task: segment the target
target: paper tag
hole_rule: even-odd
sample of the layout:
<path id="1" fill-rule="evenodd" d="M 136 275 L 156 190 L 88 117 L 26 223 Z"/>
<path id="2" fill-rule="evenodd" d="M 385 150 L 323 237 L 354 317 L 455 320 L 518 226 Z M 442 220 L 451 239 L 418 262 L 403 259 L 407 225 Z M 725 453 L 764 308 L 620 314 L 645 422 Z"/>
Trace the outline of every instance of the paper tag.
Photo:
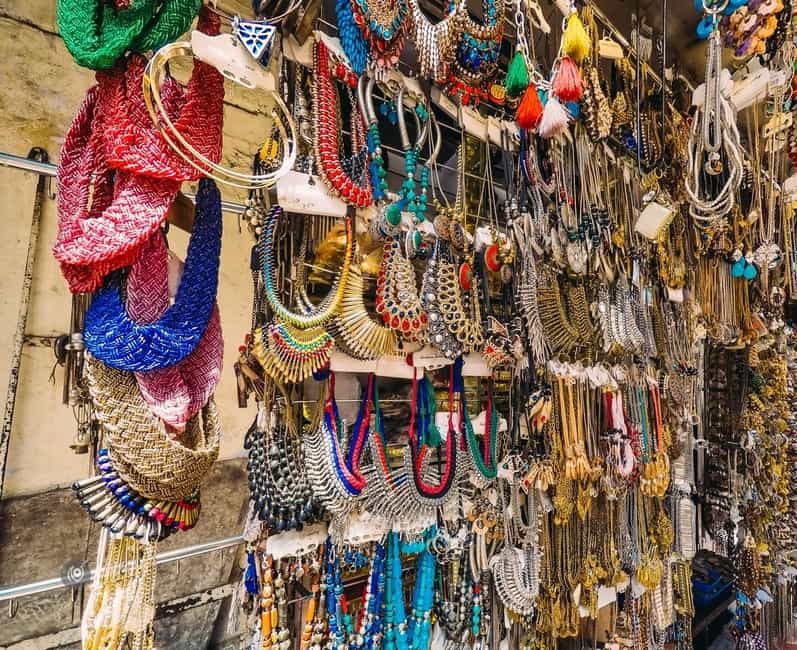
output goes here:
<path id="1" fill-rule="evenodd" d="M 481 353 L 473 352 L 463 356 L 463 361 L 462 376 L 472 376 L 487 377 L 492 376 L 492 371 L 487 364 L 484 357 Z"/>
<path id="2" fill-rule="evenodd" d="M 277 181 L 277 196 L 280 206 L 287 212 L 292 212 L 309 215 L 320 215 L 338 217 L 346 217 L 347 207 L 342 200 L 329 194 L 320 178 L 293 171 L 289 171 Z"/>
<path id="3" fill-rule="evenodd" d="M 482 226 L 476 229 L 473 243 L 474 245 L 475 252 L 480 252 L 495 242 L 490 227 Z"/>
<path id="4" fill-rule="evenodd" d="M 355 513 L 349 516 L 343 535 L 344 542 L 358 545 L 368 543 L 382 539 L 386 535 L 389 530 L 388 522 L 384 518 L 376 516 L 366 511 Z"/>
<path id="5" fill-rule="evenodd" d="M 437 349 L 429 345 L 413 353 L 412 358 L 413 365 L 417 368 L 438 368 L 453 364 L 453 362 L 446 357 L 441 355 Z"/>
<path id="6" fill-rule="evenodd" d="M 376 372 L 376 361 L 365 361 L 356 359 L 338 350 L 333 350 L 330 361 L 330 368 L 333 372 L 360 373 L 369 373 Z"/>
<path id="7" fill-rule="evenodd" d="M 273 92 L 276 88 L 274 76 L 252 57 L 236 36 L 229 34 L 223 34 L 216 36 L 209 36 L 198 31 L 193 31 L 191 35 L 191 48 L 195 57 L 215 67 L 226 78 L 250 89 L 259 88 L 266 91 Z"/>
<path id="8" fill-rule="evenodd" d="M 599 586 L 598 593 L 598 601 L 597 608 L 600 609 L 616 601 L 617 599 L 617 592 L 614 587 Z"/>
<path id="9" fill-rule="evenodd" d="M 412 379 L 415 372 L 414 368 L 408 364 L 405 358 L 387 357 L 382 357 L 376 361 L 376 375 L 383 377 L 389 377 L 403 379 Z"/>
<path id="10" fill-rule="evenodd" d="M 328 528 L 326 523 L 320 523 L 309 526 L 305 526 L 302 531 L 288 531 L 269 536 L 266 541 L 266 553 L 271 555 L 276 559 L 287 557 L 304 555 L 315 551 L 317 547 L 325 542 L 328 535 Z"/>
<path id="11" fill-rule="evenodd" d="M 671 221 L 675 214 L 672 207 L 663 205 L 652 200 L 640 213 L 635 223 L 634 230 L 650 240 L 656 240 L 664 229 Z"/>

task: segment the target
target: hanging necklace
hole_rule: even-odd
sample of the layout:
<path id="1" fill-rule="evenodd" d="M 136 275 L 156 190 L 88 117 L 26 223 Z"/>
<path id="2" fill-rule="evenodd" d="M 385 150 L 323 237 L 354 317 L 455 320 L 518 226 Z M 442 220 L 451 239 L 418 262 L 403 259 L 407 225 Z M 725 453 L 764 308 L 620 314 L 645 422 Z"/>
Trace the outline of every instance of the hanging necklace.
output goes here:
<path id="1" fill-rule="evenodd" d="M 407 18 L 409 13 L 409 8 L 407 0 L 351 0 L 354 19 L 357 24 L 362 26 L 361 31 L 367 36 L 367 40 L 370 46 L 372 60 L 380 67 L 392 67 L 398 64 L 400 55 L 403 48 Z"/>
<path id="2" fill-rule="evenodd" d="M 408 0 L 411 12 L 410 25 L 411 39 L 418 53 L 419 71 L 421 78 L 428 78 L 437 83 L 443 83 L 447 78 L 451 62 L 454 57 L 454 51 L 460 38 L 462 27 L 462 20 L 467 11 L 465 0 L 460 0 L 437 24 L 432 24 L 421 9 L 419 0 Z"/>
<path id="3" fill-rule="evenodd" d="M 280 206 L 275 205 L 270 210 L 263 228 L 261 252 L 265 295 L 273 311 L 281 320 L 301 329 L 308 329 L 321 325 L 333 317 L 341 302 L 354 255 L 354 236 L 352 218 L 348 215 L 345 222 L 346 244 L 343 262 L 337 279 L 332 288 L 318 306 L 308 309 L 303 313 L 293 313 L 284 306 L 276 292 L 276 254 L 274 244 L 278 221 L 285 216 Z"/>
<path id="4" fill-rule="evenodd" d="M 354 508 L 366 485 L 365 479 L 359 468 L 361 456 L 370 433 L 371 399 L 374 381 L 374 375 L 369 376 L 368 387 L 361 404 L 345 456 L 341 446 L 347 444 L 345 423 L 340 417 L 334 394 L 335 375 L 331 373 L 329 381 L 329 395 L 323 407 L 323 412 L 317 431 L 309 427 L 304 436 L 304 443 L 306 471 L 314 493 L 325 508 L 337 517 L 338 523 L 342 523 L 345 518 Z"/>
<path id="5" fill-rule="evenodd" d="M 357 86 L 357 76 L 341 62 L 334 62 L 327 47 L 322 39 L 317 39 L 315 45 L 314 58 L 313 108 L 314 142 L 316 162 L 319 174 L 329 189 L 330 193 L 351 205 L 361 208 L 368 207 L 373 201 L 370 179 L 366 167 L 367 146 L 362 117 L 357 109 L 353 91 Z M 346 84 L 351 106 L 351 123 L 352 157 L 347 165 L 340 159 L 341 141 L 341 113 L 340 100 L 335 85 L 335 79 Z"/>
<path id="6" fill-rule="evenodd" d="M 404 451 L 404 465 L 406 473 L 412 477 L 411 485 L 414 489 L 408 490 L 408 496 L 419 511 L 434 512 L 443 507 L 459 492 L 458 487 L 463 470 L 462 465 L 457 463 L 457 454 L 459 443 L 457 432 L 453 420 L 453 366 L 451 366 L 449 380 L 449 407 L 448 430 L 445 438 L 443 462 L 445 466 L 436 484 L 428 483 L 423 477 L 430 465 L 427 461 L 432 447 L 425 443 L 418 434 L 419 429 L 417 420 L 418 386 L 417 377 L 413 379 L 410 425 L 408 430 L 409 436 L 409 449 Z"/>
<path id="7" fill-rule="evenodd" d="M 384 601 L 385 605 L 384 624 L 384 650 L 408 650 L 407 627 L 407 616 L 404 602 L 399 533 L 392 531 L 388 533 L 385 572 L 385 586 Z"/>
<path id="8" fill-rule="evenodd" d="M 400 242 L 394 238 L 384 242 L 382 261 L 377 281 L 376 310 L 381 316 L 385 325 L 400 333 L 406 341 L 420 341 L 424 339 L 428 320 L 427 315 L 422 309 L 415 278 L 415 272 L 411 262 L 402 252 Z"/>
<path id="9" fill-rule="evenodd" d="M 463 104 L 477 104 L 489 97 L 489 93 L 482 85 L 496 73 L 502 37 L 505 11 L 505 0 L 483 0 L 482 6 L 483 24 L 477 23 L 470 15 L 466 7 L 462 13 L 461 22 L 462 33 L 449 75 L 447 90 L 450 95 L 460 95 Z M 456 0 L 452 0 L 449 5 L 449 10 L 453 13 L 457 8 Z"/>
<path id="10" fill-rule="evenodd" d="M 339 346 L 355 359 L 372 360 L 387 356 L 394 356 L 399 353 L 397 336 L 394 330 L 375 321 L 366 309 L 364 301 L 365 284 L 360 267 L 355 264 L 351 268 L 338 311 L 332 321 L 327 327 L 337 340 Z"/>
<path id="11" fill-rule="evenodd" d="M 492 480 L 496 478 L 498 465 L 496 455 L 499 415 L 493 404 L 492 391 L 492 386 L 489 387 L 483 441 L 483 448 L 479 450 L 479 444 L 474 432 L 471 420 L 468 413 L 462 369 L 463 363 L 461 357 L 453 365 L 453 375 L 454 391 L 459 394 L 459 410 L 461 421 L 460 430 L 464 429 L 464 434 L 470 454 L 471 459 L 478 473 L 476 480 L 479 487 L 486 487 Z"/>

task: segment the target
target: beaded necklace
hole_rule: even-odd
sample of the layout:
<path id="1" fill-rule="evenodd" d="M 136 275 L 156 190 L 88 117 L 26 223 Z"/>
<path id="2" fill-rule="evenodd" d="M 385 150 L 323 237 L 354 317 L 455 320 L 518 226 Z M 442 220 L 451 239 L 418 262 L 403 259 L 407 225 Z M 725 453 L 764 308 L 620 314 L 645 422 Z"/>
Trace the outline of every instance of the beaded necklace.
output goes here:
<path id="1" fill-rule="evenodd" d="M 483 86 L 486 80 L 492 77 L 496 72 L 502 39 L 505 8 L 504 0 L 483 0 L 483 7 L 484 24 L 478 24 L 465 9 L 462 15 L 462 34 L 449 77 L 447 90 L 450 95 L 459 95 L 463 104 L 477 104 L 489 97 L 489 93 Z M 449 12 L 455 11 L 457 7 L 457 0 L 451 0 L 449 4 Z"/>
<path id="2" fill-rule="evenodd" d="M 382 615 L 382 605 L 385 593 L 385 547 L 380 543 L 376 543 L 372 552 L 370 572 L 364 588 L 361 603 L 357 633 L 349 639 L 349 650 L 356 650 L 363 648 L 370 650 L 380 647 L 379 640 L 382 635 L 383 620 Z"/>
<path id="3" fill-rule="evenodd" d="M 387 544 L 387 555 L 385 575 L 385 590 L 384 601 L 385 605 L 384 620 L 384 650 L 408 650 L 407 629 L 407 617 L 404 603 L 399 533 L 392 531 L 388 533 Z"/>
<path id="4" fill-rule="evenodd" d="M 371 57 L 378 66 L 386 67 L 397 66 L 403 48 L 407 18 L 409 13 L 409 8 L 407 0 L 351 0 L 352 10 L 355 22 L 361 26 L 361 31 L 367 39 L 370 49 Z"/>
<path id="5" fill-rule="evenodd" d="M 458 475 L 457 458 L 458 437 L 453 422 L 453 412 L 454 372 L 453 365 L 450 369 L 449 382 L 449 412 L 448 431 L 446 436 L 444 456 L 445 468 L 436 485 L 429 484 L 423 479 L 424 463 L 431 448 L 418 434 L 417 420 L 418 386 L 417 377 L 413 379 L 410 423 L 408 432 L 410 441 L 409 446 L 410 453 L 405 452 L 405 466 L 412 475 L 414 485 L 421 503 L 436 507 L 444 504 L 450 496 L 451 489 L 457 484 Z"/>
<path id="6" fill-rule="evenodd" d="M 326 582 L 326 598 L 328 633 L 328 641 L 325 647 L 334 650 L 347 650 L 347 639 L 351 631 L 350 618 L 347 613 L 347 607 L 343 589 L 342 574 L 339 557 L 330 538 L 328 538 L 325 545 Z"/>
<path id="7" fill-rule="evenodd" d="M 433 605 L 435 575 L 437 565 L 434 556 L 427 548 L 419 554 L 416 566 L 416 572 L 412 603 L 412 613 L 408 622 L 409 650 L 427 650 L 431 635 L 431 616 Z"/>
<path id="8" fill-rule="evenodd" d="M 275 247 L 275 236 L 277 225 L 284 213 L 280 205 L 273 205 L 263 227 L 262 243 L 260 251 L 265 294 L 273 311 L 283 322 L 287 322 L 301 329 L 306 329 L 321 325 L 333 317 L 341 302 L 354 255 L 354 242 L 353 221 L 350 216 L 345 219 L 346 245 L 344 257 L 338 277 L 332 288 L 318 306 L 304 310 L 304 313 L 293 313 L 284 306 L 276 292 L 277 279 L 276 274 L 277 261 Z"/>
<path id="9" fill-rule="evenodd" d="M 323 40 L 317 39 L 314 52 L 313 115 L 315 157 L 319 174 L 333 195 L 353 206 L 364 208 L 372 204 L 373 198 L 369 175 L 364 164 L 367 153 L 367 145 L 362 117 L 357 109 L 352 90 L 357 87 L 358 77 L 341 60 L 334 64 L 328 49 Z M 351 102 L 351 138 L 353 155 L 347 171 L 340 155 L 342 140 L 340 118 L 340 99 L 333 78 L 333 72 L 336 79 L 347 85 Z"/>
<path id="10" fill-rule="evenodd" d="M 415 273 L 411 262 L 402 252 L 400 242 L 394 238 L 384 242 L 382 262 L 377 280 L 376 301 L 376 310 L 381 316 L 385 325 L 398 332 L 409 341 L 423 340 L 428 320 L 426 313 L 422 310 L 415 279 Z"/>

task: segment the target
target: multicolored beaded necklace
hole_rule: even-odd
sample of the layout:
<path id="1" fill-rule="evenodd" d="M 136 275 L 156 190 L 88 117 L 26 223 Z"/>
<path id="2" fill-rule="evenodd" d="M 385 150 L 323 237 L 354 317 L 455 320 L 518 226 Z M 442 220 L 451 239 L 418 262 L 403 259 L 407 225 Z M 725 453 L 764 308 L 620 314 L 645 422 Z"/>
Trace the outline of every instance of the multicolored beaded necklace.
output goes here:
<path id="1" fill-rule="evenodd" d="M 483 8 L 484 24 L 478 24 L 465 10 L 463 20 L 463 31 L 449 77 L 447 91 L 450 96 L 459 95 L 463 104 L 477 104 L 490 98 L 490 94 L 484 85 L 496 72 L 500 54 L 505 10 L 505 0 L 483 0 Z M 449 12 L 456 11 L 458 2 L 451 0 L 449 4 Z"/>
<path id="2" fill-rule="evenodd" d="M 354 21 L 360 28 L 363 35 L 370 47 L 371 57 L 379 67 L 392 67 L 398 64 L 400 55 L 403 48 L 407 18 L 409 14 L 409 6 L 407 0 L 351 0 Z"/>
<path id="3" fill-rule="evenodd" d="M 445 440 L 444 462 L 445 468 L 437 484 L 433 485 L 426 482 L 423 477 L 425 460 L 432 447 L 424 440 L 425 436 L 419 435 L 426 423 L 421 422 L 421 427 L 418 426 L 417 407 L 419 402 L 418 391 L 418 382 L 416 378 L 413 379 L 410 423 L 408 433 L 410 440 L 411 471 L 415 488 L 422 499 L 430 499 L 436 502 L 443 502 L 454 484 L 457 476 L 457 437 L 453 422 L 453 392 L 454 377 L 453 365 L 450 369 L 449 384 L 449 415 L 448 430 Z"/>

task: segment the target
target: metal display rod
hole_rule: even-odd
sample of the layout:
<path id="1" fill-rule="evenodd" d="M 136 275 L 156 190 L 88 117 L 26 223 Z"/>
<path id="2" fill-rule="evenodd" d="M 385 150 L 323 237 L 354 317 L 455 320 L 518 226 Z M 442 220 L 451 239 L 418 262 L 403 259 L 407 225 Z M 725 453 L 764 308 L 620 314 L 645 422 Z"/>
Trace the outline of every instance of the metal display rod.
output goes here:
<path id="1" fill-rule="evenodd" d="M 93 569 L 77 580 L 68 580 L 62 577 L 53 578 L 35 582 L 7 587 L 0 587 L 0 602 L 11 600 L 27 596 L 74 587 L 91 582 L 94 576 Z M 217 551 L 236 546 L 244 542 L 243 536 L 231 537 L 195 545 L 161 553 L 156 556 L 156 564 L 164 564 Z"/>
<path id="2" fill-rule="evenodd" d="M 57 166 L 51 163 L 42 163 L 22 157 L 11 154 L 0 152 L 0 166 L 18 169 L 52 177 L 57 176 Z M 223 200 L 221 202 L 222 210 L 237 214 L 242 213 L 246 206 L 242 204 Z M 196 195 L 189 193 L 184 193 L 185 196 L 193 200 Z"/>

